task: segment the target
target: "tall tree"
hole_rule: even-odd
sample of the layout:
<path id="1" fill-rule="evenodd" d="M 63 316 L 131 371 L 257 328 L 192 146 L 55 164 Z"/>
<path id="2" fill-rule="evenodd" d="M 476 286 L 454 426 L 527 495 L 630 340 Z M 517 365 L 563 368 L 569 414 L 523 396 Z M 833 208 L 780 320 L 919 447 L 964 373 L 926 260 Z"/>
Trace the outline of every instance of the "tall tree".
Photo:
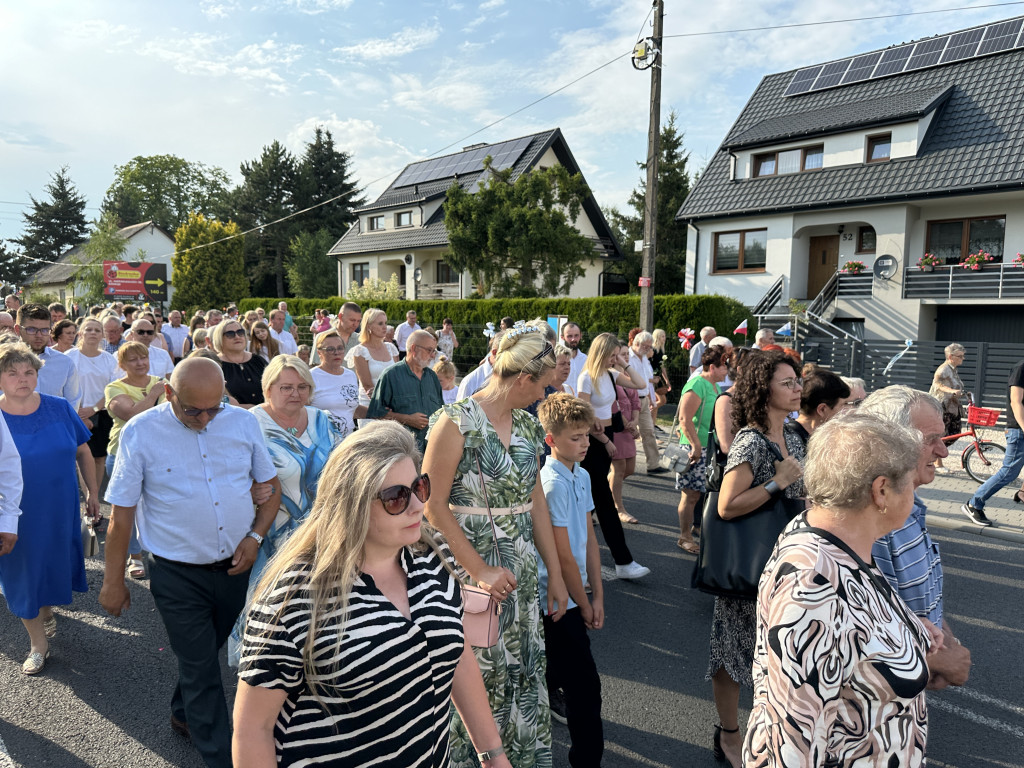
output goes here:
<path id="1" fill-rule="evenodd" d="M 337 238 L 326 229 L 322 228 L 315 233 L 301 232 L 294 237 L 289 245 L 289 255 L 286 261 L 286 269 L 290 287 L 296 296 L 311 298 L 332 296 L 337 294 L 337 260 L 332 256 L 326 255 Z"/>
<path id="2" fill-rule="evenodd" d="M 675 217 L 689 193 L 691 181 L 687 168 L 689 154 L 683 148 L 684 135 L 677 128 L 677 113 L 673 110 L 661 129 L 657 195 L 657 234 L 654 288 L 658 294 L 685 293 L 686 227 L 675 221 Z M 608 213 L 609 222 L 623 238 L 625 256 L 621 269 L 631 287 L 631 291 L 635 291 L 642 269 L 642 254 L 633 252 L 634 241 L 643 239 L 644 212 L 646 193 L 646 180 L 645 175 L 630 196 L 629 203 L 632 213 L 623 214 L 613 208 Z M 642 172 L 646 172 L 647 163 L 636 163 Z"/>
<path id="3" fill-rule="evenodd" d="M 245 275 L 242 238 L 237 236 L 241 230 L 234 222 L 222 223 L 193 212 L 175 234 L 175 253 L 172 257 L 174 295 L 172 301 L 173 308 L 192 311 L 197 308 L 222 307 L 249 296 L 249 283 Z"/>
<path id="4" fill-rule="evenodd" d="M 260 292 L 271 287 L 279 297 L 287 296 L 285 281 L 286 273 L 284 263 L 290 240 L 299 227 L 291 220 L 267 226 L 295 211 L 294 202 L 297 170 L 295 159 L 276 139 L 271 145 L 265 146 L 259 159 L 241 164 L 241 172 L 244 180 L 236 196 L 239 222 L 245 230 L 262 227 L 260 231 L 249 236 L 246 243 L 246 266 L 250 278 Z"/>
<path id="5" fill-rule="evenodd" d="M 119 221 L 115 214 L 109 211 L 101 214 L 100 219 L 94 223 L 94 228 L 89 238 L 83 245 L 77 261 L 83 267 L 75 274 L 76 288 L 76 295 L 85 303 L 103 302 L 105 283 L 103 269 L 103 261 L 121 261 L 127 249 L 127 242 L 119 233 Z"/>
<path id="6" fill-rule="evenodd" d="M 295 209 L 302 210 L 336 198 L 340 198 L 301 215 L 298 220 L 302 228 L 311 234 L 325 228 L 337 241 L 355 220 L 354 210 L 365 203 L 365 199 L 358 195 L 358 185 L 351 177 L 349 154 L 336 149 L 330 130 L 318 125 L 314 131 L 313 141 L 307 143 L 297 169 L 295 196 Z"/>
<path id="7" fill-rule="evenodd" d="M 445 223 L 449 239 L 449 250 L 443 258 L 455 269 L 472 273 L 478 284 L 498 297 L 522 296 L 527 297 L 539 295 L 550 296 L 565 295 L 571 286 L 584 272 L 583 261 L 595 259 L 594 243 L 572 226 L 581 212 L 583 202 L 590 193 L 580 173 L 572 176 L 562 164 L 531 171 L 512 181 L 512 169 L 493 171 L 488 157 L 485 162 L 487 182 L 470 192 L 455 182 L 447 193 Z"/>
<path id="8" fill-rule="evenodd" d="M 86 198 L 77 189 L 69 177 L 68 167 L 64 165 L 44 188 L 50 200 L 40 201 L 30 195 L 32 212 L 23 214 L 24 230 L 23 237 L 11 240 L 23 247 L 25 257 L 47 261 L 54 261 L 68 249 L 83 242 L 87 238 L 88 229 L 85 216 Z"/>
<path id="9" fill-rule="evenodd" d="M 123 227 L 151 220 L 159 226 L 172 233 L 187 221 L 189 213 L 196 212 L 209 216 L 218 214 L 228 190 L 229 177 L 223 169 L 183 159 L 173 155 L 137 156 L 124 165 L 115 167 L 115 178 L 104 199 L 101 209 L 114 213 Z"/>
<path id="10" fill-rule="evenodd" d="M 0 294 L 5 296 L 26 284 L 28 277 L 44 265 L 26 259 L 21 251 L 13 247 L 9 241 L 0 240 Z"/>

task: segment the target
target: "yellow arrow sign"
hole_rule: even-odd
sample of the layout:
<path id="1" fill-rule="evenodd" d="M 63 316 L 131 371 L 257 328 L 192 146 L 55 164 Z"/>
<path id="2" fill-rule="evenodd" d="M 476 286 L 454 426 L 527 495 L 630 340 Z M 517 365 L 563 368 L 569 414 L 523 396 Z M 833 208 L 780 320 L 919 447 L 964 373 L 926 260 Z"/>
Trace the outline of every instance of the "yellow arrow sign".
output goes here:
<path id="1" fill-rule="evenodd" d="M 144 282 L 148 285 L 154 285 L 159 288 L 165 284 L 163 280 L 159 278 L 152 280 L 147 280 Z"/>

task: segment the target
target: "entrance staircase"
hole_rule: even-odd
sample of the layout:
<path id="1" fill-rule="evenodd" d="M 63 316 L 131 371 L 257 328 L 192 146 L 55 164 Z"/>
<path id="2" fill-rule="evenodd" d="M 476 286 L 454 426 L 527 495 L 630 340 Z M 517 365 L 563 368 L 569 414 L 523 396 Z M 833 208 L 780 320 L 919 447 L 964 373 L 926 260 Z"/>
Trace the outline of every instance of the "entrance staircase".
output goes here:
<path id="1" fill-rule="evenodd" d="M 839 273 L 835 272 L 819 293 L 802 312 L 794 312 L 787 302 L 783 302 L 786 276 L 780 276 L 753 308 L 752 313 L 758 320 L 758 328 L 765 327 L 775 331 L 789 321 L 793 330 L 794 346 L 799 348 L 803 340 L 810 336 L 822 336 L 846 340 L 861 341 L 856 337 L 831 322 L 835 318 L 839 283 Z"/>

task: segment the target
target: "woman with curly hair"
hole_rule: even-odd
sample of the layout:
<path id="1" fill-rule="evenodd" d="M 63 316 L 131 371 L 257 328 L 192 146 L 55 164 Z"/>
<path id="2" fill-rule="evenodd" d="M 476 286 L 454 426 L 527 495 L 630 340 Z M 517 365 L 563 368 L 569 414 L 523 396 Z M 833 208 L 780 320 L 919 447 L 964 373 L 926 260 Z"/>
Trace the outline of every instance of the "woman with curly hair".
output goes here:
<path id="1" fill-rule="evenodd" d="M 736 432 L 730 448 L 718 500 L 718 515 L 727 521 L 755 511 L 772 499 L 782 495 L 792 499 L 802 499 L 805 494 L 801 477 L 805 448 L 803 441 L 793 431 L 783 429 L 787 415 L 800 408 L 802 385 L 796 363 L 782 352 L 772 351 L 751 356 L 741 368 L 732 395 L 732 421 Z M 755 594 L 746 598 L 717 596 L 715 600 L 707 679 L 711 681 L 714 701 L 720 718 L 714 734 L 714 756 L 736 767 L 740 765 L 742 743 L 738 720 L 740 685 L 752 686 L 752 670 L 756 625 Z"/>

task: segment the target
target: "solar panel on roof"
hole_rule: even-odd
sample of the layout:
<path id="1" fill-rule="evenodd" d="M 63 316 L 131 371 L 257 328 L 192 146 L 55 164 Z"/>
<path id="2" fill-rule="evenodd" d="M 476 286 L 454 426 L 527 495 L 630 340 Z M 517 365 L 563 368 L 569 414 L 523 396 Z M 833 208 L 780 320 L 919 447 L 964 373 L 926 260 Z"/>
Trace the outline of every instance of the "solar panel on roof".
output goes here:
<path id="1" fill-rule="evenodd" d="M 873 74 L 873 79 L 902 71 L 907 61 L 910 57 L 913 51 L 914 45 L 908 45 L 884 51 L 881 59 Z"/>
<path id="2" fill-rule="evenodd" d="M 393 187 L 404 187 L 481 171 L 484 160 L 489 154 L 492 158 L 492 169 L 503 170 L 513 166 L 519 159 L 532 140 L 532 136 L 521 138 L 498 143 L 455 154 L 427 160 L 411 165 L 404 170 L 394 182 Z"/>
<path id="3" fill-rule="evenodd" d="M 870 78 L 871 74 L 882 55 L 881 51 L 868 54 L 856 57 L 853 59 L 848 70 L 842 79 L 842 84 L 862 81 Z"/>
<path id="4" fill-rule="evenodd" d="M 823 68 L 823 65 L 807 68 L 798 71 L 786 91 L 784 95 L 793 95 L 809 91 L 815 79 Z"/>
<path id="5" fill-rule="evenodd" d="M 812 86 L 812 90 L 818 90 L 836 85 L 838 85 L 849 67 L 851 60 L 847 59 L 837 62 L 832 62 L 824 66 L 824 67 Z"/>
<path id="6" fill-rule="evenodd" d="M 940 63 L 959 60 L 974 57 L 986 29 L 973 29 L 952 35 L 948 45 L 941 57 Z"/>
<path id="7" fill-rule="evenodd" d="M 916 45 L 913 54 L 908 61 L 904 71 L 909 70 L 917 69 L 934 65 L 938 63 L 944 49 L 949 41 L 949 36 L 945 36 L 940 38 L 921 42 Z"/>
<path id="8" fill-rule="evenodd" d="M 977 55 L 983 55 L 1009 49 L 1013 47 L 1022 26 L 1024 19 L 1016 19 L 1010 21 L 998 23 L 988 27 L 983 41 L 979 47 Z"/>

